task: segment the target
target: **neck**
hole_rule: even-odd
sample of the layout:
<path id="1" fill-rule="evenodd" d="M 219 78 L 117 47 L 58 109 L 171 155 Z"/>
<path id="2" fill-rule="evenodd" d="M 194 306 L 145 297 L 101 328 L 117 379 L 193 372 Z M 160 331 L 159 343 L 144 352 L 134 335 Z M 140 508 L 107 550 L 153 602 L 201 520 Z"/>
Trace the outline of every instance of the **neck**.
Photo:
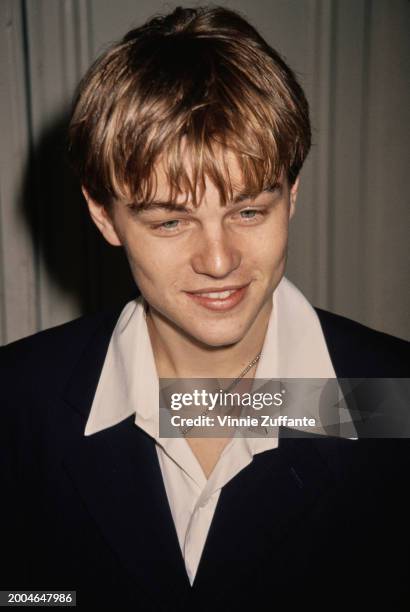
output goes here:
<path id="1" fill-rule="evenodd" d="M 159 313 L 150 307 L 147 312 L 147 324 L 159 378 L 237 378 L 254 358 L 261 352 L 267 329 L 272 308 L 271 299 L 261 310 L 249 330 L 241 340 L 231 345 L 219 347 L 207 346 L 186 335 L 177 328 Z M 256 369 L 256 364 L 244 377 L 253 377 Z"/>

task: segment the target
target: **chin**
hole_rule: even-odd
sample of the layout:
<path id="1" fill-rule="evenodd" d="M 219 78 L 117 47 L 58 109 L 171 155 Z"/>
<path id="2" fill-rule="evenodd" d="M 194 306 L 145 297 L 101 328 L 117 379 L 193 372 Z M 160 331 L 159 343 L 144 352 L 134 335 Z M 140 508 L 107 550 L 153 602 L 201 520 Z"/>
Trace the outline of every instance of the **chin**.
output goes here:
<path id="1" fill-rule="evenodd" d="M 244 332 L 240 332 L 237 327 L 235 330 L 228 330 L 222 331 L 218 329 L 211 331 L 208 329 L 201 332 L 201 330 L 193 330 L 188 332 L 194 339 L 209 347 L 220 347 L 232 345 L 240 341 L 244 337 Z"/>

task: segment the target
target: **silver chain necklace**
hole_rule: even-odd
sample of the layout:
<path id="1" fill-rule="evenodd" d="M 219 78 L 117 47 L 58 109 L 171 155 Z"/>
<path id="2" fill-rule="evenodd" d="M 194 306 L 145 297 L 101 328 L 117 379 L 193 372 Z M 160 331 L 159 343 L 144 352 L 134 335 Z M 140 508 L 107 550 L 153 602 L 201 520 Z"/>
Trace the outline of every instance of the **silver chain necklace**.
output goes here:
<path id="1" fill-rule="evenodd" d="M 235 378 L 233 382 L 228 386 L 228 388 L 224 390 L 224 393 L 231 391 L 238 383 L 249 371 L 259 360 L 261 356 L 260 352 L 246 367 L 237 378 Z M 182 428 L 181 431 L 182 435 L 184 436 L 195 426 L 191 426 Z M 198 416 L 203 417 L 208 411 L 208 407 Z"/>

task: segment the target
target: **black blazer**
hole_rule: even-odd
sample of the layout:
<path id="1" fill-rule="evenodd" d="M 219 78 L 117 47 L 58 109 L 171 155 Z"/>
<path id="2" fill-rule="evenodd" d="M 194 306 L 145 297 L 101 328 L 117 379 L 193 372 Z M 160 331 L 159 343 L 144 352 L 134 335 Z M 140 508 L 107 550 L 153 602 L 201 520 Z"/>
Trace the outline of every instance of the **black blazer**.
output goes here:
<path id="1" fill-rule="evenodd" d="M 193 587 L 189 584 L 170 511 L 153 440 L 133 423 L 133 415 L 115 426 L 85 438 L 83 433 L 109 342 L 121 308 L 84 317 L 9 344 L 0 350 L 2 379 L 1 430 L 1 556 L 0 589 L 77 590 L 77 605 L 84 610 L 98 609 L 146 611 L 273 610 L 284 601 L 291 611 L 299 604 L 314 604 L 316 609 L 385 605 L 387 610 L 410 610 L 409 565 L 410 536 L 409 521 L 410 446 L 406 439 L 366 439 L 355 441 L 330 437 L 289 438 L 281 428 L 279 448 L 261 453 L 222 489 Z M 408 343 L 370 329 L 342 317 L 317 309 L 337 377 L 408 377 Z"/>

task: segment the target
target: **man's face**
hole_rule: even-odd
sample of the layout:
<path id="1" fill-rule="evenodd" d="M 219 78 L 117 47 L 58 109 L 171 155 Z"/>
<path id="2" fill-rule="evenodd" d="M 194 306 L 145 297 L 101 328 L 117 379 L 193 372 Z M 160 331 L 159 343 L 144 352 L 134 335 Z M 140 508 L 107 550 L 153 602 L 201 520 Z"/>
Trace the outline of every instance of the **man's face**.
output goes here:
<path id="1" fill-rule="evenodd" d="M 115 202 L 112 218 L 87 198 L 93 218 L 110 244 L 124 245 L 134 279 L 150 307 L 151 314 L 161 327 L 207 346 L 214 347 L 230 345 L 257 331 L 258 326 L 267 322 L 271 309 L 273 292 L 284 274 L 287 250 L 289 220 L 293 213 L 297 190 L 297 182 L 290 188 L 283 177 L 275 190 L 261 193 L 253 198 L 245 197 L 241 190 L 241 176 L 235 159 L 232 155 L 230 169 L 235 198 L 225 206 L 221 205 L 218 191 L 211 181 L 206 182 L 205 191 L 198 207 L 194 207 L 182 197 L 178 201 L 181 207 L 176 209 L 167 202 L 169 195 L 168 181 L 160 165 L 157 174 L 158 182 L 155 197 L 156 205 L 141 210 L 125 202 Z"/>

